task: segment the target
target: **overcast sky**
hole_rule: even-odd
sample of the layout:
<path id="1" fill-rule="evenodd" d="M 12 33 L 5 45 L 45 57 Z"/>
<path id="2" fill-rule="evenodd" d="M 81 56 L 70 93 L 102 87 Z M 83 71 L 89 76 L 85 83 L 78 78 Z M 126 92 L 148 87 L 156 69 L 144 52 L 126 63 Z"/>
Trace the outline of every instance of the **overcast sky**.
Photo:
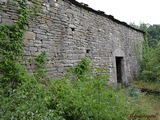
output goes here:
<path id="1" fill-rule="evenodd" d="M 119 21 L 124 21 L 128 23 L 133 22 L 134 22 L 137 24 L 141 23 L 140 22 L 152 24 L 160 24 L 160 0 L 77 0 L 77 1 L 85 3 L 89 5 L 89 7 L 94 8 L 92 9 L 104 11 L 107 15 L 113 15 L 115 18 L 121 20 Z"/>

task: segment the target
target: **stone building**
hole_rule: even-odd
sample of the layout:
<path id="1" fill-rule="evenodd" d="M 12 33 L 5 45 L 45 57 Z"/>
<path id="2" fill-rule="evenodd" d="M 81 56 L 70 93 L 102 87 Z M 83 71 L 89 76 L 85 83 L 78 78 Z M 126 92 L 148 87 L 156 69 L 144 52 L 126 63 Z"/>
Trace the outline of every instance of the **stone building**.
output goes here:
<path id="1" fill-rule="evenodd" d="M 142 44 L 144 39 L 143 32 L 130 26 L 124 22 L 119 21 L 110 15 L 106 15 L 103 11 L 97 11 L 89 7 L 85 3 L 80 3 L 74 0 L 42 0 L 42 15 L 36 17 L 36 20 L 30 20 L 30 24 L 28 26 L 28 31 L 26 31 L 23 38 L 25 43 L 24 52 L 24 58 L 26 62 L 31 58 L 33 58 L 39 53 L 45 51 L 47 55 L 48 59 L 48 63 L 46 66 L 48 75 L 51 77 L 61 76 L 64 72 L 66 68 L 76 65 L 80 60 L 86 56 L 89 56 L 92 60 L 94 66 L 102 66 L 106 64 L 109 70 L 110 74 L 110 82 L 113 83 L 121 82 L 126 83 L 130 82 L 138 73 L 139 67 L 139 61 L 141 56 L 142 50 Z M 0 12 L 0 22 L 10 25 L 16 21 L 17 17 L 17 10 L 15 6 L 8 2 L 8 0 L 0 0 L 1 7 Z M 34 68 L 34 62 L 29 61 L 27 65 L 29 72 L 33 72 Z M 28 5 L 31 2 L 28 0 Z"/>

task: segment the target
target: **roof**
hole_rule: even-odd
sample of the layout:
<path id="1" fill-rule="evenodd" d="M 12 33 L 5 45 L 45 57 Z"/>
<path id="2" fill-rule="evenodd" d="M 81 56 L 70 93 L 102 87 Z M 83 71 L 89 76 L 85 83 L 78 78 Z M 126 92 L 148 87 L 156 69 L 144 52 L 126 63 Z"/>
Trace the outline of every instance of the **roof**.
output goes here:
<path id="1" fill-rule="evenodd" d="M 105 12 L 99 10 L 95 10 L 87 5 L 88 4 L 82 3 L 77 2 L 79 1 L 73 0 L 68 0 L 68 1 L 77 6 L 85 9 L 89 11 L 93 12 L 97 14 L 105 17 L 117 23 L 125 26 L 132 29 L 142 33 L 144 34 L 145 32 L 139 29 L 137 29 L 129 25 L 125 22 L 123 22 L 119 20 L 114 18 L 114 16 L 105 14 Z"/>

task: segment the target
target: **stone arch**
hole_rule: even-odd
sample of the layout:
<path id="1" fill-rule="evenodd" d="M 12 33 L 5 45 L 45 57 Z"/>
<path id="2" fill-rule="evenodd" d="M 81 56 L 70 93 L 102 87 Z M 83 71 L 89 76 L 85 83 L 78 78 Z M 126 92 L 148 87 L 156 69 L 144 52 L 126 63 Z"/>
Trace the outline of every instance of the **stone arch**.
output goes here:
<path id="1" fill-rule="evenodd" d="M 113 52 L 113 56 L 118 56 L 121 57 L 119 56 L 123 57 L 125 56 L 125 55 L 124 51 L 118 48 L 119 49 L 117 49 Z"/>

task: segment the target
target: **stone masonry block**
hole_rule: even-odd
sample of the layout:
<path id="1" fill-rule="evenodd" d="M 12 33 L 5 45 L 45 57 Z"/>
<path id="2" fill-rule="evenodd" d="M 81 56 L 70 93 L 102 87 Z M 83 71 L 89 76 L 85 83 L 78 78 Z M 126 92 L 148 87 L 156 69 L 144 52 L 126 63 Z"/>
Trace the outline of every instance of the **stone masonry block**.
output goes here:
<path id="1" fill-rule="evenodd" d="M 2 22 L 3 24 L 10 25 L 10 26 L 13 25 L 14 21 L 10 19 L 2 18 Z"/>
<path id="2" fill-rule="evenodd" d="M 35 40 L 35 33 L 28 31 L 26 31 L 23 36 L 23 39 L 26 40 L 31 40 L 29 39 Z"/>

